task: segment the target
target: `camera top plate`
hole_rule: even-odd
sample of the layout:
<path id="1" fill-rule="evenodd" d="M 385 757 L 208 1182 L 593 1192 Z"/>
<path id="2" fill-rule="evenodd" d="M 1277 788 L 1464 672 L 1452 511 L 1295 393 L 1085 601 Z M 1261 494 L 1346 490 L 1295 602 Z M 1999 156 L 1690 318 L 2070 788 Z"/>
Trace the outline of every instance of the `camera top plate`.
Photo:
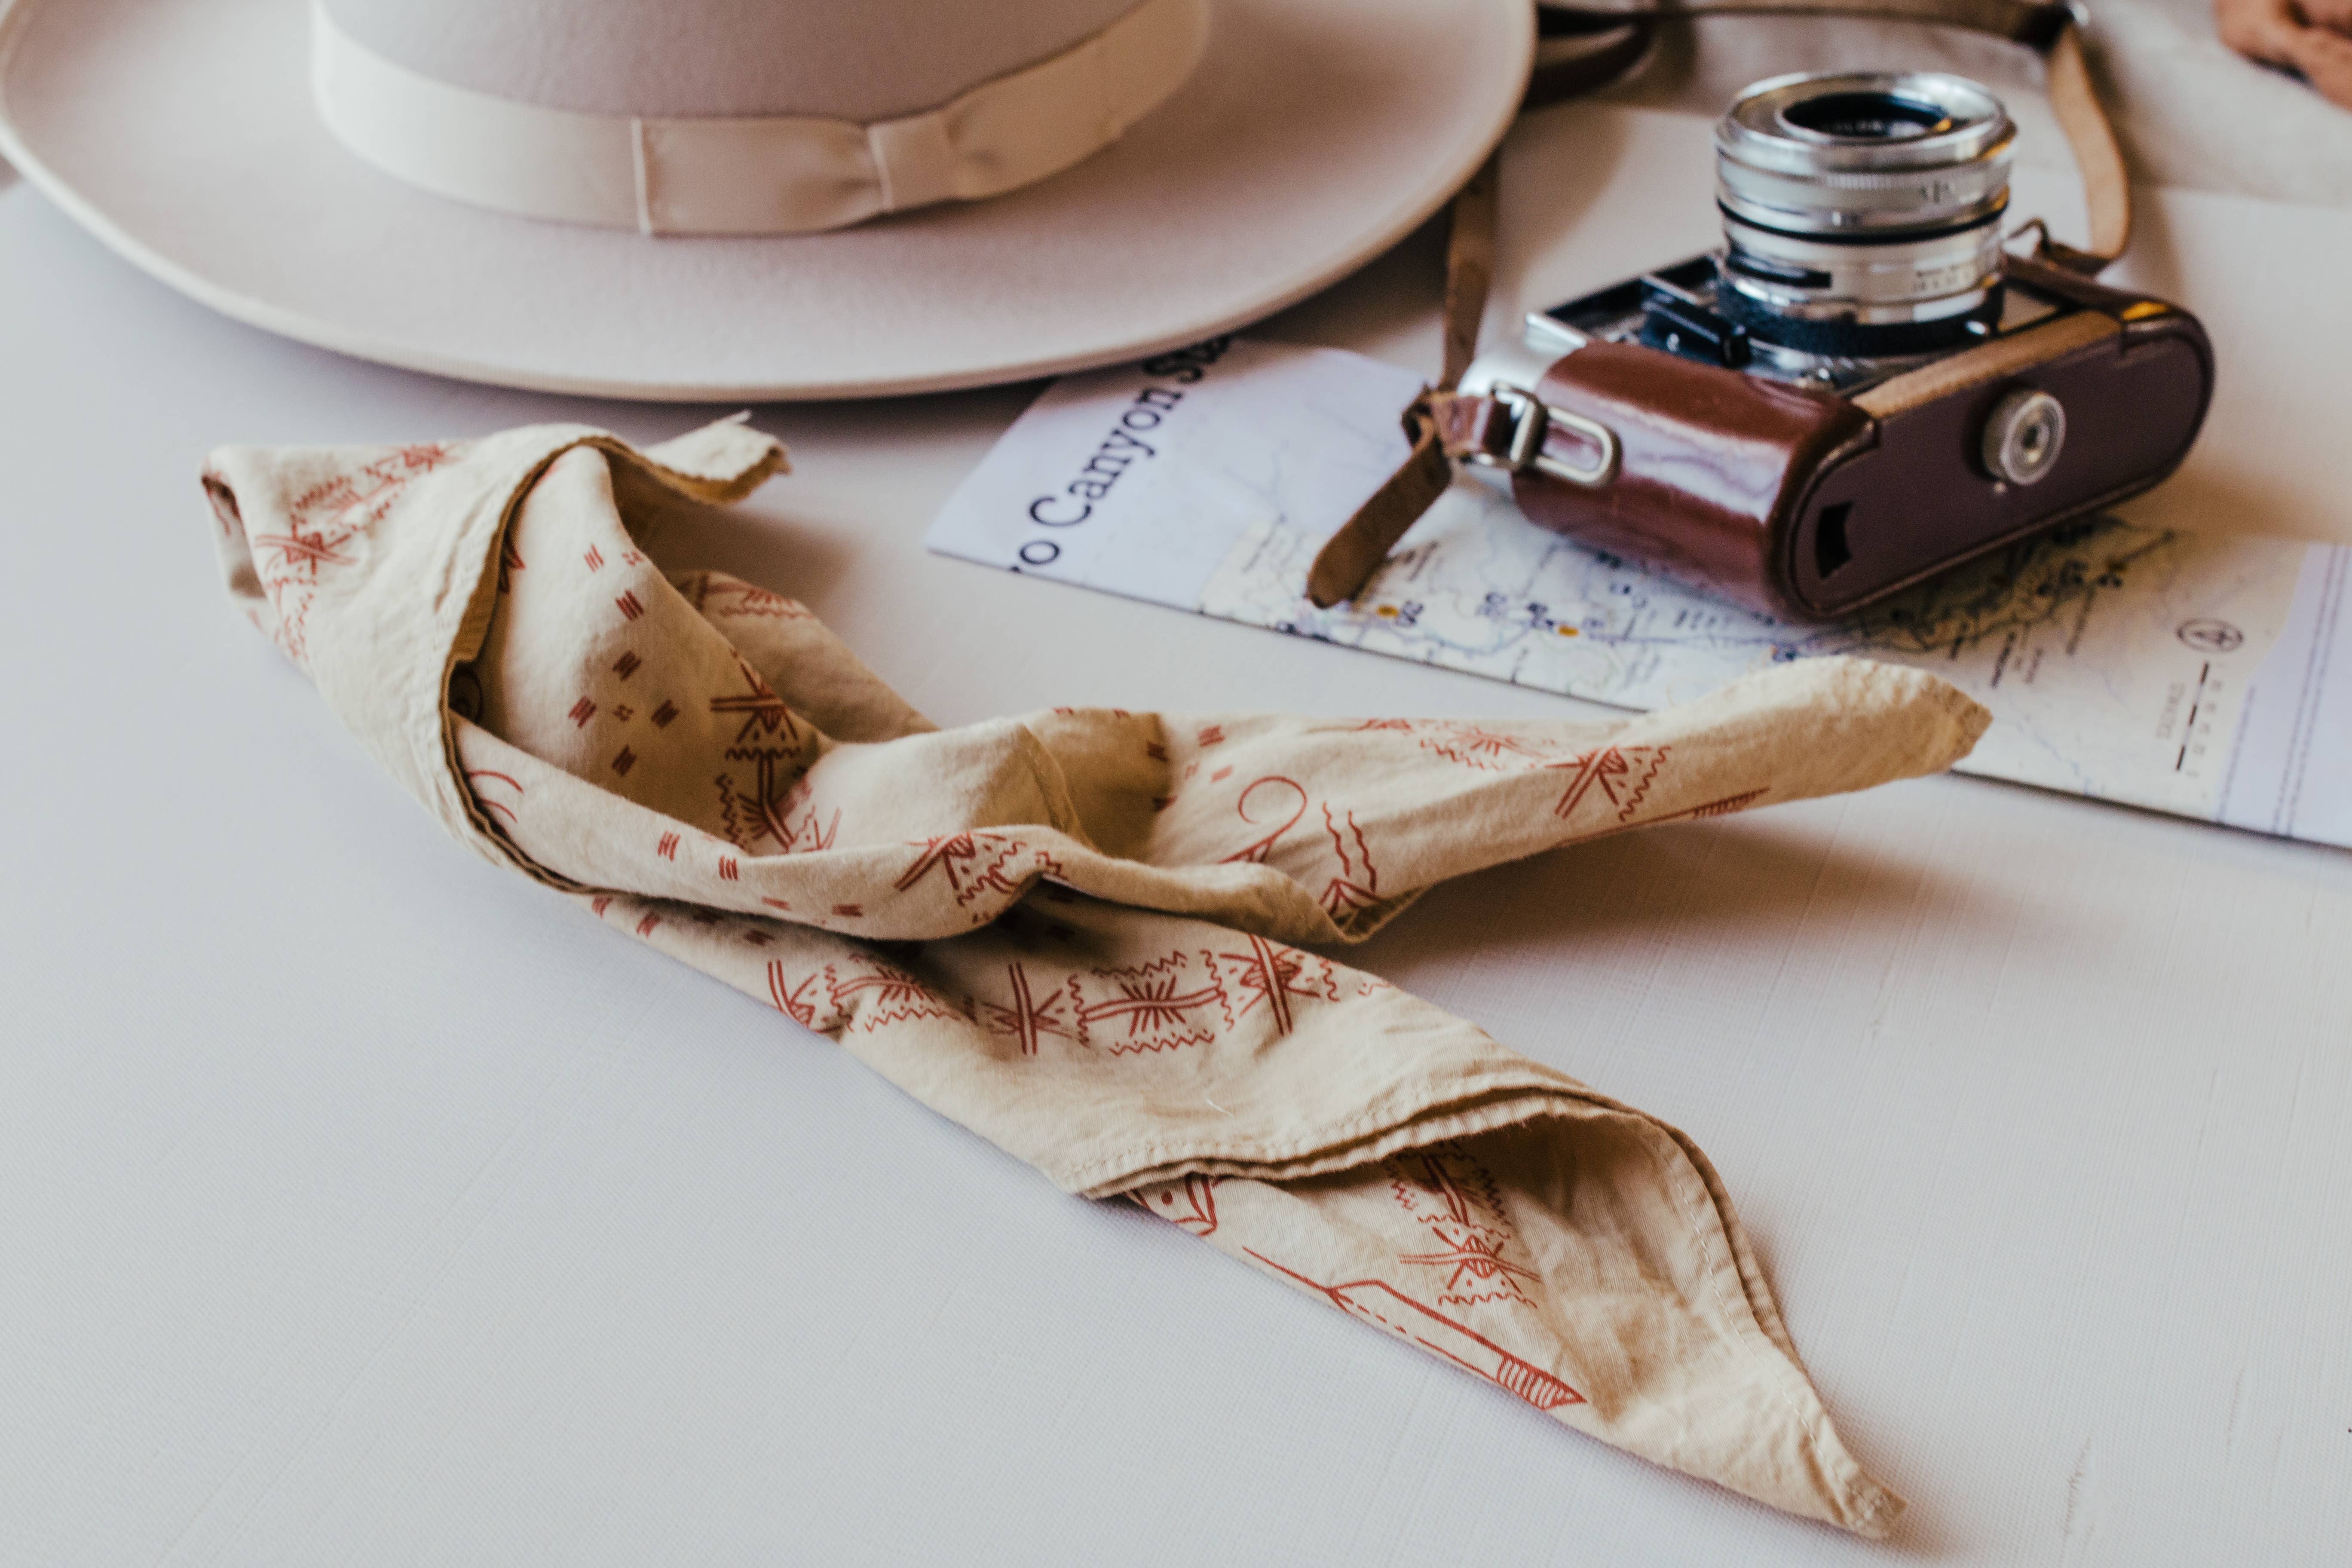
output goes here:
<path id="1" fill-rule="evenodd" d="M 1524 334 L 1528 346 L 1557 356 L 1595 341 L 1627 342 L 1788 384 L 1846 395 L 1967 348 L 1901 355 L 1845 357 L 1804 351 L 1764 340 L 1716 310 L 1719 253 L 1706 252 L 1526 317 Z M 2005 281 L 2000 321 L 1978 344 L 2032 326 L 2080 307 L 2013 278 Z"/>

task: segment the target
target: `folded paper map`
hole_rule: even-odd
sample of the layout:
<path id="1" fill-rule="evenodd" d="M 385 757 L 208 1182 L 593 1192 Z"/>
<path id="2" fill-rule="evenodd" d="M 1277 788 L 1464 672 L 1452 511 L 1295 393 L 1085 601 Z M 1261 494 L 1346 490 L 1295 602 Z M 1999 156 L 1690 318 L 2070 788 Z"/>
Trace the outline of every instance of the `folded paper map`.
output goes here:
<path id="1" fill-rule="evenodd" d="M 2352 847 L 2352 619 L 2343 614 L 2352 549 L 2284 540 L 2196 535 L 2106 519 L 2063 527 L 1959 570 L 1851 620 L 1822 626 L 1782 622 L 1696 593 L 1630 562 L 1579 545 L 1526 521 L 1502 489 L 1460 480 L 1351 604 L 1318 611 L 1301 592 L 1315 550 L 1403 456 L 1396 414 L 1420 384 L 1410 372 L 1339 350 L 1223 339 L 1141 365 L 1060 379 L 1013 425 L 943 509 L 928 539 L 936 552 L 1612 705 L 1645 710 L 1687 700 L 1770 663 L 1841 653 L 1932 670 L 1990 709 L 1994 725 L 1959 771 L 2314 842 Z"/>

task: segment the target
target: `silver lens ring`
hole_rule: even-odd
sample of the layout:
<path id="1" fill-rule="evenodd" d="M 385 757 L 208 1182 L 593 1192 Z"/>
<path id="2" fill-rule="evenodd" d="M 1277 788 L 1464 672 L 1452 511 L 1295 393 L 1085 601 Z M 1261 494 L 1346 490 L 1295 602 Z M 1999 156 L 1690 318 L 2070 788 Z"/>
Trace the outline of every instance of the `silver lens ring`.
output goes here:
<path id="1" fill-rule="evenodd" d="M 2015 131 L 1998 99 L 1975 82 L 1938 73 L 1845 73 L 1781 77 L 1757 83 L 1736 101 L 1716 128 L 1717 195 L 1727 235 L 1722 305 L 1767 339 L 1841 353 L 1910 353 L 1957 342 L 1999 315 L 2001 224 L 2006 206 Z"/>
<path id="2" fill-rule="evenodd" d="M 2007 153 L 2015 133 L 1997 97 L 1968 79 L 1942 73 L 1797 73 L 1759 81 L 1744 91 L 1717 125 L 1718 153 L 1752 167 L 1805 176 L 1824 173 L 1943 169 Z"/>
<path id="3" fill-rule="evenodd" d="M 1733 289 L 1746 300 L 1791 322 L 1850 322 L 1871 324 L 1940 321 L 1984 310 L 1998 287 L 2002 266 L 2002 228 L 1998 222 L 1984 223 L 1965 233 L 1866 245 L 1811 241 L 1752 230 L 1733 220 L 1726 220 L 1731 248 L 1722 268 Z"/>

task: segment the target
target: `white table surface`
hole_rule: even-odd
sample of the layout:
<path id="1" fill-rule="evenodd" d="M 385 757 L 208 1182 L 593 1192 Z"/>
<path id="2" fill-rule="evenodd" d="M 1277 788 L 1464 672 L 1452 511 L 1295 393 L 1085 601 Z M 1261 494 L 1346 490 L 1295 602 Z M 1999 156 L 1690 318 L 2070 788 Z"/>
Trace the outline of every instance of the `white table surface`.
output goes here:
<path id="1" fill-rule="evenodd" d="M 737 1563 L 2308 1563 L 2352 1562 L 2352 856 L 1957 777 L 1612 840 L 1466 879 L 1435 893 L 1355 960 L 1692 1132 L 1723 1168 L 1827 1401 L 1853 1448 L 1915 1505 L 1895 1543 L 1862 1543 L 1615 1454 L 1123 1206 L 1079 1203 L 754 1003 L 623 939 L 441 840 L 217 589 L 195 467 L 219 441 L 383 441 L 583 416 L 650 440 L 698 414 L 477 389 L 348 362 L 226 323 L 134 273 L 18 184 L 0 201 L 0 1564 Z M 982 570 L 919 549 L 931 512 L 1028 395 L 1016 389 L 884 405 L 763 409 L 800 471 L 672 549 L 673 563 L 722 565 L 806 600 L 919 706 L 948 723 L 1061 703 L 1473 715 L 1579 711 L 1549 697 Z M 2245 376 L 2193 498 L 2255 473 L 2326 532 L 2343 416 L 2270 408 Z M 1427 235 L 1274 329 L 1423 363 L 1434 357 Z M 2158 261 L 2200 254 L 2178 205 L 2154 218 Z M 2297 454 L 2294 433 L 2333 426 L 2334 451 Z M 2346 337 L 2312 344 L 2340 387 Z"/>

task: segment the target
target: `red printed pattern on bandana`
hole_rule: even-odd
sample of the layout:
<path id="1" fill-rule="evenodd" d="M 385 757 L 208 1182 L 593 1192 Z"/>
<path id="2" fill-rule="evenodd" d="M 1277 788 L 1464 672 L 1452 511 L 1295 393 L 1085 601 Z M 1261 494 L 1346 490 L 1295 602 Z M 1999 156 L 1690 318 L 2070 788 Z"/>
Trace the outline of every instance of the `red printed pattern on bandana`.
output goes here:
<path id="1" fill-rule="evenodd" d="M 694 608 L 707 618 L 751 616 L 785 620 L 811 619 L 813 613 L 795 601 L 748 583 L 702 572 L 679 580 L 677 586 Z"/>
<path id="2" fill-rule="evenodd" d="M 1174 952 L 1163 958 L 1118 969 L 1087 969 L 1070 976 L 1070 1004 L 1082 1044 L 1110 1048 L 1112 1056 L 1203 1046 L 1217 1037 L 1218 1025 L 1233 1016 L 1233 1006 L 1205 954 Z"/>
<path id="3" fill-rule="evenodd" d="M 1288 1035 L 1296 1021 L 1296 999 L 1339 1001 L 1337 972 L 1328 961 L 1252 934 L 1242 936 L 1243 950 L 1219 952 L 1210 955 L 1213 963 L 1226 976 L 1240 1005 L 1231 1016 L 1237 1024 L 1264 1004 L 1265 1016 L 1277 1037 Z"/>
<path id="4" fill-rule="evenodd" d="M 794 975 L 782 961 L 771 961 L 765 967 L 766 989 L 772 1005 L 804 1026 L 820 1033 L 844 1031 L 871 1033 L 895 1024 L 927 1019 L 968 1020 L 968 1015 L 905 971 L 871 959 L 826 964 L 817 973 Z"/>
<path id="5" fill-rule="evenodd" d="M 459 451 L 455 444 L 422 444 L 406 447 L 317 485 L 297 496 L 289 506 L 285 531 L 256 534 L 249 537 L 258 579 L 278 616 L 276 641 L 299 664 L 308 667 L 307 623 L 326 568 L 352 565 L 367 535 L 386 517 L 403 491 L 417 478 L 450 461 Z"/>
<path id="6" fill-rule="evenodd" d="M 1008 836 L 985 830 L 970 830 L 919 841 L 919 854 L 893 886 L 900 892 L 910 890 L 927 880 L 935 870 L 940 873 L 959 906 L 966 906 L 988 892 L 1008 900 L 1023 891 L 1028 874 L 1059 875 L 1061 867 L 1048 855 Z"/>
<path id="7" fill-rule="evenodd" d="M 1590 802 L 1599 802 L 1622 825 L 1629 824 L 1665 765 L 1670 745 L 1600 745 L 1564 754 L 1555 748 L 1498 728 L 1468 721 L 1387 719 L 1367 721 L 1351 727 L 1350 733 L 1392 732 L 1412 736 L 1420 749 L 1456 765 L 1485 772 L 1563 771 L 1569 775 L 1553 814 L 1570 819 Z"/>
<path id="8" fill-rule="evenodd" d="M 1445 761 L 1478 771 L 1513 772 L 1548 766 L 1559 753 L 1501 731 L 1470 721 L 1387 719 L 1367 721 L 1352 728 L 1355 733 L 1391 731 L 1412 735 L 1420 748 Z"/>
<path id="9" fill-rule="evenodd" d="M 1127 1195 L 1144 1210 L 1204 1238 L 1218 1230 L 1218 1221 L 1214 1190 L 1221 1178 L 1190 1173 L 1178 1182 L 1140 1189 Z"/>
<path id="10" fill-rule="evenodd" d="M 1116 1055 L 1161 1051 L 1210 1043 L 1232 1016 L 1232 1005 L 1209 954 L 1179 951 L 1140 965 L 1087 970 L 1071 974 L 1066 986 L 1082 1043 L 1104 1047 Z"/>
<path id="11" fill-rule="evenodd" d="M 1008 1000 L 1002 1004 L 983 998 L 977 1000 L 977 1016 L 990 1034 L 1013 1037 L 1024 1056 L 1037 1055 L 1040 1041 L 1048 1037 L 1081 1043 L 1081 1029 L 1065 1011 L 1068 999 L 1056 987 L 1039 988 L 1022 963 L 1007 964 Z"/>
<path id="12" fill-rule="evenodd" d="M 1545 765 L 1569 773 L 1569 781 L 1553 814 L 1570 819 L 1589 798 L 1598 798 L 1612 807 L 1617 824 L 1629 823 L 1665 763 L 1670 746 L 1599 747 L 1566 760 Z"/>
<path id="13" fill-rule="evenodd" d="M 1142 964 L 1087 969 L 1071 973 L 1066 986 L 1079 1042 L 1120 1055 L 1155 1053 L 1207 1044 L 1253 1018 L 1277 1038 L 1295 1027 L 1299 1001 L 1339 1001 L 1337 974 L 1329 962 L 1253 935 L 1236 935 L 1242 945 L 1237 951 L 1179 950 Z"/>
<path id="14" fill-rule="evenodd" d="M 1521 1285 L 1539 1279 L 1536 1271 L 1506 1256 L 1517 1241 L 1491 1173 L 1455 1140 L 1395 1156 L 1382 1163 L 1393 1201 L 1423 1227 L 1431 1249 L 1399 1256 L 1400 1264 L 1438 1271 L 1438 1304 L 1461 1306 L 1500 1301 L 1526 1304 L 1530 1300 Z"/>
<path id="15" fill-rule="evenodd" d="M 739 655 L 735 660 L 742 690 L 709 699 L 709 710 L 715 717 L 742 720 L 733 741 L 722 752 L 726 760 L 753 765 L 753 788 L 745 792 L 730 773 L 713 778 L 719 798 L 720 832 L 739 848 L 751 849 L 761 837 L 772 838 L 779 852 L 791 853 L 830 847 L 838 830 L 840 813 L 836 808 L 829 822 L 821 824 L 813 809 L 795 821 L 793 812 L 806 802 L 807 782 L 804 775 L 818 737 L 803 730 L 792 710 Z M 656 723 L 667 723 L 656 712 Z"/>
<path id="16" fill-rule="evenodd" d="M 494 770 L 469 770 L 464 773 L 477 805 L 487 815 L 496 815 L 510 825 L 517 823 L 516 813 L 512 807 L 499 801 L 489 798 L 485 792 L 493 785 L 501 786 L 518 798 L 525 793 L 523 784 L 510 774 Z"/>
<path id="17" fill-rule="evenodd" d="M 1381 1280 L 1368 1278 L 1328 1286 L 1287 1268 L 1255 1249 L 1244 1248 L 1249 1257 L 1352 1315 L 1371 1322 L 1495 1384 L 1541 1410 L 1549 1411 L 1569 1404 L 1585 1403 L 1584 1397 L 1567 1383 L 1497 1345 L 1495 1342 Z"/>
<path id="18" fill-rule="evenodd" d="M 740 848 L 750 849 L 762 837 L 773 838 L 779 854 L 795 854 L 834 847 L 843 814 L 837 806 L 826 816 L 810 803 L 814 785 L 786 752 L 732 748 L 725 753 L 730 759 L 753 761 L 756 779 L 751 792 L 740 790 L 731 774 L 718 774 L 713 781 L 720 800 L 720 833 Z M 793 776 L 788 787 L 778 790 L 779 779 L 788 772 Z"/>
<path id="19" fill-rule="evenodd" d="M 1318 902 L 1328 914 L 1339 922 L 1379 903 L 1379 877 L 1369 841 L 1352 809 L 1335 809 L 1328 800 L 1317 806 L 1338 868 L 1328 878 Z M 1265 864 L 1286 835 L 1307 816 L 1312 802 L 1308 791 L 1295 780 L 1280 775 L 1264 775 L 1244 787 L 1235 802 L 1235 812 L 1250 826 L 1276 826 L 1223 859 L 1224 863 Z M 1213 784 L 1224 778 L 1227 769 L 1212 777 Z"/>

